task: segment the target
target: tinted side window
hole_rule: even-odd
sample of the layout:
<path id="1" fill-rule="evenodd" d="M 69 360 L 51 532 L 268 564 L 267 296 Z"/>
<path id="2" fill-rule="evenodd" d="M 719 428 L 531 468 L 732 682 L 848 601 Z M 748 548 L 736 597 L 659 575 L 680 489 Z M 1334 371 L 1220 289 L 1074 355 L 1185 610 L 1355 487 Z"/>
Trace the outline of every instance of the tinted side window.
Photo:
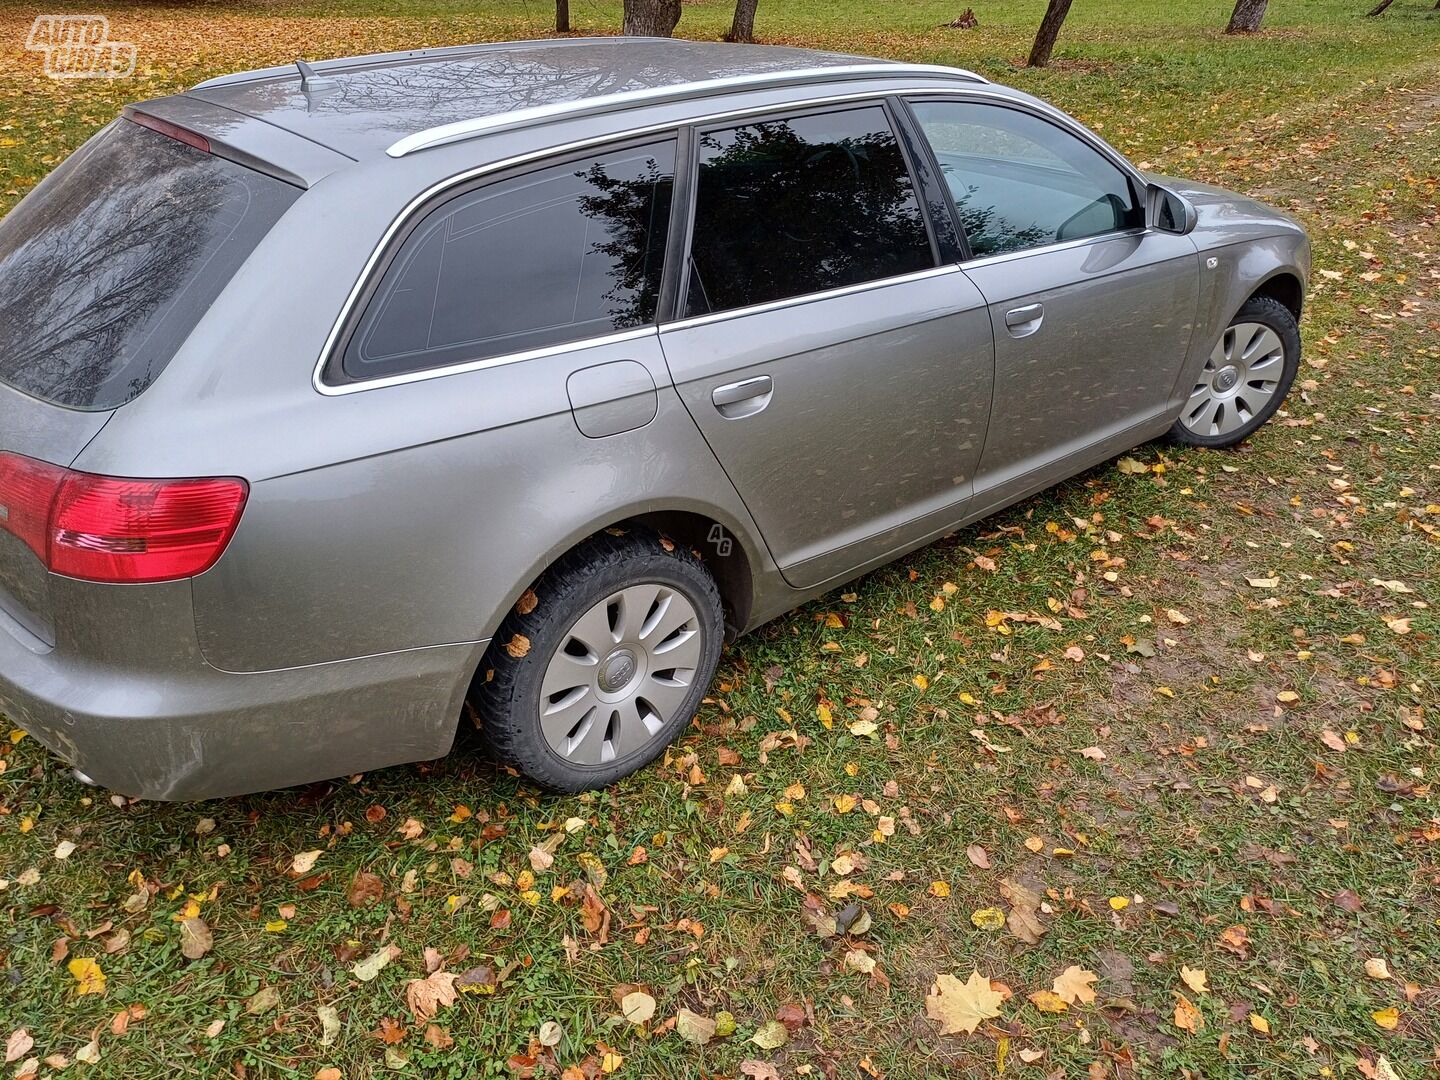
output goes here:
<path id="1" fill-rule="evenodd" d="M 655 321 L 673 186 L 675 143 L 670 141 L 612 152 L 492 183 L 454 198 L 437 207 L 411 232 L 386 270 L 347 346 L 342 365 L 348 377 L 365 378 L 473 361 L 642 326 Z"/>
<path id="2" fill-rule="evenodd" d="M 975 258 L 1094 236 L 1143 224 L 1143 218 L 1126 175 L 1097 151 L 1059 127 L 1021 110 L 976 103 L 917 101 L 911 107 L 935 153 L 950 190 Z"/>
<path id="3" fill-rule="evenodd" d="M 703 133 L 699 147 L 699 173 L 686 309 L 689 316 L 722 311 L 870 281 L 932 267 L 934 259 L 912 180 L 883 107 L 871 106 L 831 113 L 765 121 Z"/>

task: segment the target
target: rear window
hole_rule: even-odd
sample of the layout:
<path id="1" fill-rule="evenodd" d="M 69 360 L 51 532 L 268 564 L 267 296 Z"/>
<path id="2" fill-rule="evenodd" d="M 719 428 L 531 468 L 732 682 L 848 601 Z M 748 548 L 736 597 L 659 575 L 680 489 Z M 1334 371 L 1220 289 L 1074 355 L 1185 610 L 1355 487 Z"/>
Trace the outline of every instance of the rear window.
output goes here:
<path id="1" fill-rule="evenodd" d="M 122 119 L 114 122 L 69 158 L 0 222 L 0 380 L 32 396 L 76 409 L 109 410 L 134 398 L 154 380 L 259 241 L 301 193 L 296 188 Z"/>

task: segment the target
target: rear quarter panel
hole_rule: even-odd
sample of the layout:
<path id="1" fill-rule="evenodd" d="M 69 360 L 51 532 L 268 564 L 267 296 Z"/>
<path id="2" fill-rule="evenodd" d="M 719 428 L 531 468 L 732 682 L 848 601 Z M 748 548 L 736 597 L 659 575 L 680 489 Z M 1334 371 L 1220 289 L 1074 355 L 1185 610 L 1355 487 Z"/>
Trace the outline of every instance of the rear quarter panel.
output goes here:
<path id="1" fill-rule="evenodd" d="M 695 510 L 720 521 L 745 548 L 757 580 L 770 565 L 744 507 L 675 394 L 655 336 L 625 342 L 602 354 L 589 350 L 338 396 L 322 396 L 311 380 L 332 326 L 369 255 L 406 203 L 436 180 L 437 161 L 404 160 L 332 174 L 302 196 L 252 256 L 155 384 L 116 414 L 75 464 L 78 469 L 129 476 L 236 475 L 250 481 L 251 493 L 236 535 L 216 567 L 192 581 L 197 636 L 207 662 L 230 671 L 271 670 L 489 637 L 512 602 L 556 556 L 591 532 L 631 515 L 660 510 Z M 573 419 L 565 381 L 573 369 L 619 358 L 644 363 L 658 388 L 656 416 L 646 427 L 601 439 L 584 437 Z"/>

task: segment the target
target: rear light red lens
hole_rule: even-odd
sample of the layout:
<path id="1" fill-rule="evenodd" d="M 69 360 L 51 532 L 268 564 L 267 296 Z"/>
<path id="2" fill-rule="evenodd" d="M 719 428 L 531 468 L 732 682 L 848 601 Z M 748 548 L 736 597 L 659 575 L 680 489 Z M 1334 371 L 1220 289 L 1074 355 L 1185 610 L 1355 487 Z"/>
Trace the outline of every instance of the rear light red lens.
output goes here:
<path id="1" fill-rule="evenodd" d="M 204 572 L 220 557 L 237 527 L 249 488 L 238 478 L 155 480 L 111 478 L 61 468 L 13 454 L 0 454 L 0 527 L 11 532 L 33 549 L 52 572 L 86 580 L 116 583 L 156 582 L 190 577 Z"/>
<path id="2" fill-rule="evenodd" d="M 0 526 L 21 540 L 45 562 L 48 557 L 50 510 L 67 470 L 43 462 L 17 455 L 0 453 Z"/>

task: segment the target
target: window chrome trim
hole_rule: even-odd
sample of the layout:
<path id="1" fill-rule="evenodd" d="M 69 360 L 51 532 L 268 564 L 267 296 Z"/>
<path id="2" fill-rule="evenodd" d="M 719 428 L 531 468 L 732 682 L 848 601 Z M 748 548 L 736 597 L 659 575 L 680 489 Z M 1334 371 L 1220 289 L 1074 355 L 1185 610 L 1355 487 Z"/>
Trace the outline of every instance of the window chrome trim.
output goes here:
<path id="1" fill-rule="evenodd" d="M 671 120 L 545 147 L 470 168 L 432 184 L 408 202 L 380 237 L 340 309 L 309 379 L 316 392 L 331 398 L 402 383 L 411 383 L 507 364 L 613 340 L 618 334 L 579 340 L 532 353 L 516 353 L 444 367 L 429 367 L 405 373 L 340 383 L 325 383 L 325 374 L 356 305 L 400 230 L 405 229 L 418 213 L 447 191 L 485 176 L 595 148 L 718 121 L 731 120 L 819 105 L 840 105 L 855 101 L 880 101 L 898 94 L 956 94 L 954 86 L 915 86 L 909 89 L 878 89 L 727 109 L 678 121 Z M 657 324 L 620 332 L 624 334 L 658 333 Z M 955 264 L 945 264 L 919 274 L 956 269 Z M 777 303 L 787 304 L 818 295 L 813 293 Z M 877 282 L 867 282 L 854 288 L 869 288 Z"/>
<path id="2" fill-rule="evenodd" d="M 490 132 L 538 124 L 542 122 L 611 111 L 637 105 L 670 102 L 751 89 L 777 88 L 809 82 L 872 77 L 939 76 L 987 85 L 989 81 L 969 70 L 934 65 L 874 63 L 812 68 L 693 81 L 583 98 L 482 116 L 425 129 L 399 139 L 386 149 L 387 155 L 394 158 Z"/>
<path id="3" fill-rule="evenodd" d="M 857 294 L 953 274 L 961 273 L 961 267 L 953 262 L 943 265 L 818 292 L 805 293 L 792 297 L 690 317 L 663 324 L 658 328 L 663 334 L 738 318 L 759 315 L 775 311 Z"/>
<path id="4" fill-rule="evenodd" d="M 655 324 L 595 337 L 590 337 L 546 347 L 515 353 L 509 353 L 442 367 L 417 369 L 413 371 L 340 384 L 316 383 L 316 389 L 328 396 L 339 396 L 361 391 L 422 381 L 437 377 L 481 370 L 602 346 L 621 343 L 658 335 L 659 329 Z"/>
<path id="5" fill-rule="evenodd" d="M 959 263 L 959 269 L 966 270 L 1023 259 L 1031 256 L 1087 246 L 1125 237 L 1142 237 L 1156 231 L 1147 227 L 1131 227 L 1090 236 L 1002 253 L 973 258 Z"/>

